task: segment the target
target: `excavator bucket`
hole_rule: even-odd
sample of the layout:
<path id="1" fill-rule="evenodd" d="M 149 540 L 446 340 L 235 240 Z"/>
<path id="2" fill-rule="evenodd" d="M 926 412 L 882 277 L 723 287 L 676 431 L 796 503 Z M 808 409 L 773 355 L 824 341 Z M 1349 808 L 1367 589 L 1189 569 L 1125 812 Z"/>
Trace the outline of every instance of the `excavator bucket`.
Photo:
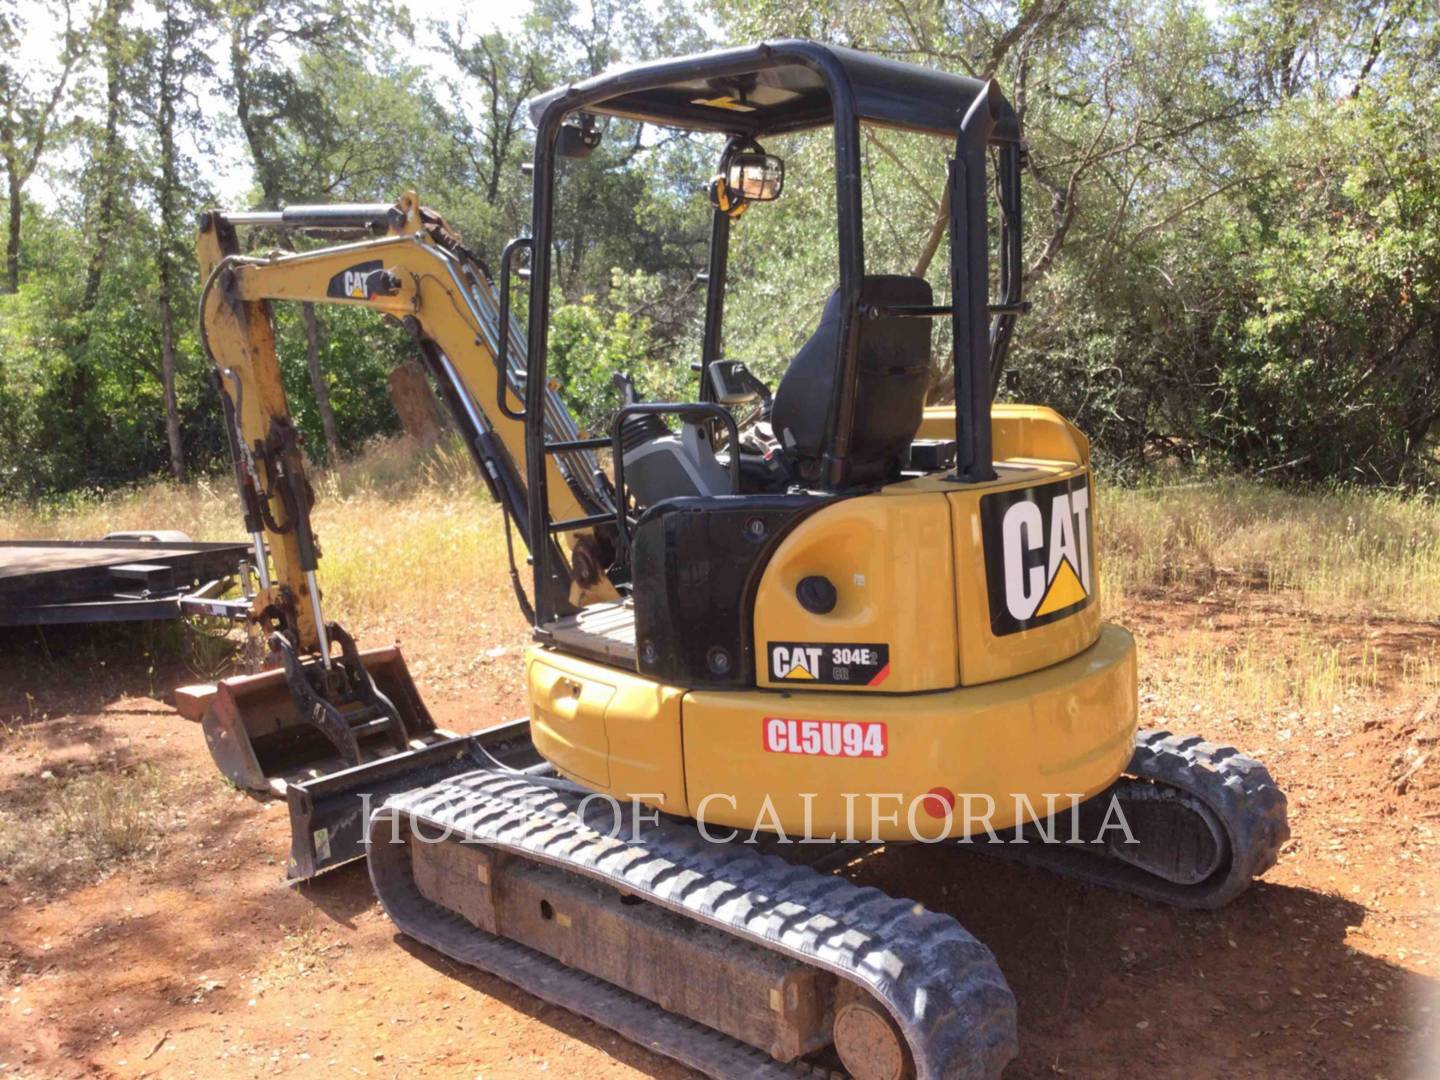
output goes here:
<path id="1" fill-rule="evenodd" d="M 194 718 L 198 712 L 208 747 L 219 770 L 238 787 L 283 798 L 289 786 L 398 752 L 386 729 L 356 730 L 355 741 L 360 761 L 345 761 L 329 738 L 297 705 L 285 669 L 277 668 L 255 674 L 227 678 L 212 687 L 188 688 L 180 692 L 178 704 L 182 712 Z M 410 750 L 448 738 L 451 733 L 439 731 L 420 698 L 399 649 L 392 646 L 364 651 L 358 657 L 377 688 L 399 712 Z"/>
<path id="2" fill-rule="evenodd" d="M 388 647 L 357 653 L 376 690 L 398 711 L 406 738 L 404 748 L 396 746 L 394 723 L 357 722 L 350 727 L 358 760 L 348 762 L 322 728 L 297 705 L 291 681 L 283 667 L 225 679 L 216 684 L 180 689 L 175 703 L 182 714 L 201 723 L 211 755 L 222 773 L 239 787 L 287 801 L 292 830 L 292 846 L 286 874 L 290 881 L 305 880 L 365 855 L 365 823 L 370 809 L 393 793 L 438 782 L 471 769 L 497 766 L 527 772 L 546 767 L 529 739 L 528 721 L 517 721 L 467 737 L 438 729 L 421 700 L 398 648 Z M 362 711 L 352 705 L 342 716 L 360 716 Z"/>

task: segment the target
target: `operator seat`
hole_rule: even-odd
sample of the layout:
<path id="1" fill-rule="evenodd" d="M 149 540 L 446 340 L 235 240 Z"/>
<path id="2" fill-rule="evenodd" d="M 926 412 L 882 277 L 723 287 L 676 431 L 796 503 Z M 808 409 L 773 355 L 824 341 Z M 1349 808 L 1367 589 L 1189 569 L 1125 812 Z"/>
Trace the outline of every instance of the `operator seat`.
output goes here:
<path id="1" fill-rule="evenodd" d="M 931 319 L 882 316 L 858 318 L 858 379 L 848 459 L 848 483 L 885 483 L 897 478 L 906 459 L 906 452 L 920 425 L 928 383 Z M 831 403 L 838 357 L 841 300 L 838 288 L 828 299 L 816 330 L 792 359 L 777 388 L 772 411 L 772 428 L 786 459 L 799 478 L 818 480 L 827 415 Z M 926 279 L 906 275 L 866 275 L 862 285 L 862 305 L 932 305 L 934 293 Z"/>

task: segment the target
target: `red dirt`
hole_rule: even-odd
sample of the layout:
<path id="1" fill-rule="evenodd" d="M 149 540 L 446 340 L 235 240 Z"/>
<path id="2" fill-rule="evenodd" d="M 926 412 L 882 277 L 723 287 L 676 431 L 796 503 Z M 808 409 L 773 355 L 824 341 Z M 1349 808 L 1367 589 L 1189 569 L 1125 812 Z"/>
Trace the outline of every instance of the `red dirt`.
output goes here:
<path id="1" fill-rule="evenodd" d="M 215 779 L 199 731 L 158 700 L 164 688 L 194 679 L 172 662 L 151 673 L 132 639 L 71 634 L 50 639 L 53 667 L 22 633 L 0 637 L 0 718 L 12 726 L 0 749 L 0 801 L 9 806 L 43 796 L 44 770 L 61 777 L 103 763 L 153 762 L 182 815 L 144 858 L 120 864 L 96 883 L 47 887 L 0 872 L 0 1077 L 484 1076 L 686 1077 L 687 1070 L 586 1022 L 398 936 L 373 899 L 363 868 L 352 866 L 296 890 L 280 883 L 289 827 L 282 807 L 235 793 Z M 1394 777 L 1440 734 L 1440 708 L 1385 687 L 1337 715 L 1236 720 L 1207 714 L 1206 702 L 1169 700 L 1161 679 L 1149 677 L 1144 692 L 1147 724 L 1192 730 L 1260 752 L 1289 794 L 1293 837 L 1276 868 L 1243 898 L 1219 914 L 1176 911 L 949 848 L 894 849 L 869 858 L 859 876 L 954 915 L 992 947 L 1020 1002 L 1021 1055 L 1006 1077 L 1440 1077 L 1440 979 L 1439 759 L 1417 771 L 1400 795 Z M 480 639 L 397 624 L 422 689 L 443 725 L 467 731 L 523 713 L 515 622 L 496 618 Z M 1254 606 L 1142 603 L 1133 627 L 1151 651 L 1179 633 L 1233 633 L 1236 620 L 1360 644 L 1377 626 L 1344 620 L 1322 626 Z M 1440 636 L 1431 624 L 1386 624 L 1378 628 L 1393 652 L 1432 653 Z M 89 675 L 57 678 L 78 665 Z"/>

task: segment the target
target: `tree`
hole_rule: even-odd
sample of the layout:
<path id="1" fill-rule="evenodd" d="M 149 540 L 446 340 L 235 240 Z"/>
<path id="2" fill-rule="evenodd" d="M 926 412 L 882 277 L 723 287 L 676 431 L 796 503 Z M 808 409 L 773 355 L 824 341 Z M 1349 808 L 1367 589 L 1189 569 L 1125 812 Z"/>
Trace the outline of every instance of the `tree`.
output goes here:
<path id="1" fill-rule="evenodd" d="M 131 38 L 122 20 L 131 8 L 131 0 L 106 0 L 90 34 L 103 59 L 105 98 L 103 135 L 95 153 L 88 162 L 89 188 L 97 193 L 92 224 L 94 239 L 91 247 L 81 308 L 82 313 L 92 310 L 97 301 L 102 275 L 114 234 L 119 224 L 117 211 L 121 196 L 120 191 L 129 169 L 121 131 L 122 115 L 129 103 L 125 92 L 127 76 L 134 70 Z"/>
<path id="2" fill-rule="evenodd" d="M 999 82 L 1023 119 L 1031 162 L 1024 176 L 1028 298 L 1002 393 L 1056 406 L 1088 432 L 1102 467 L 1128 470 L 1178 460 L 1286 479 L 1419 486 L 1440 482 L 1440 227 L 1440 9 L 1425 0 L 917 0 L 878 5 L 865 0 L 724 0 L 716 21 L 735 43 L 794 34 Z M 205 172 L 231 129 L 246 141 L 258 201 L 384 201 L 412 186 L 491 261 L 529 217 L 529 182 L 518 168 L 533 150 L 524 104 L 535 92 L 621 64 L 710 46 L 694 0 L 540 0 L 520 26 L 497 32 L 453 19 L 435 27 L 436 51 L 460 72 L 451 80 L 385 44 L 404 23 L 380 0 L 84 0 L 0 0 L 0 169 L 5 170 L 6 264 L 0 272 L 0 496 L 35 496 L 208 470 L 225 454 L 218 410 L 194 356 L 192 212 L 210 203 Z M 630 370 L 646 397 L 688 397 L 700 323 L 710 210 L 702 188 L 724 139 L 669 131 L 608 117 L 593 155 L 559 162 L 554 213 L 552 368 L 581 422 L 599 431 L 616 402 L 609 375 Z M 813 326 L 835 281 L 833 153 L 826 130 L 766 138 L 788 162 L 785 196 L 733 224 L 725 347 L 773 381 Z M 276 305 L 281 363 L 299 424 L 330 459 L 398 426 L 385 392 L 389 368 L 413 355 L 413 343 L 363 310 Z M 941 300 L 947 288 L 946 139 L 866 126 L 861 139 L 867 270 L 925 275 Z M 938 389 L 948 385 L 950 340 L 937 326 L 931 355 Z M 249 245 L 307 247 L 312 237 L 249 230 Z M 35 58 L 34 41 L 53 30 L 57 56 Z"/>
<path id="3" fill-rule="evenodd" d="M 516 163 L 516 153 L 526 120 L 524 109 L 526 101 L 549 79 L 543 69 L 544 59 L 528 40 L 517 41 L 497 30 L 470 37 L 463 18 L 452 24 L 438 23 L 434 28 L 446 53 L 465 77 L 457 85 L 451 84 L 451 95 L 462 104 L 464 122 L 458 136 L 488 202 L 498 202 L 505 170 Z M 470 85 L 480 89 L 475 108 L 465 109 Z"/>
<path id="4" fill-rule="evenodd" d="M 1431 478 L 1434 430 L 1440 414 L 1440 196 L 1440 80 L 1434 60 L 1440 49 L 1440 19 L 1408 19 L 1397 33 L 1385 29 L 1396 12 L 1383 4 L 1359 34 L 1330 36 L 1338 51 L 1309 47 L 1303 69 L 1295 59 L 1284 84 L 1290 89 L 1266 124 L 1258 153 L 1269 166 L 1266 183 L 1254 185 L 1247 207 L 1218 228 L 1216 249 L 1231 279 L 1210 300 L 1218 312 L 1214 334 L 1225 360 L 1216 373 L 1215 407 L 1201 429 L 1227 461 L 1238 468 L 1301 479 L 1413 485 Z M 1312 83 L 1294 71 L 1325 73 Z"/>
<path id="5" fill-rule="evenodd" d="M 186 161 L 178 145 L 179 130 L 202 131 L 205 121 L 199 106 L 199 86 L 214 76 L 207 50 L 206 21 L 214 16 L 205 0 L 151 0 L 160 23 L 149 38 L 145 70 L 154 92 L 146 109 L 158 150 L 149 175 L 159 214 L 155 259 L 158 279 L 157 305 L 160 318 L 161 375 L 171 472 L 178 481 L 186 478 L 186 466 L 177 392 L 179 356 L 176 313 L 179 308 L 182 284 L 188 277 L 190 233 L 186 207 L 196 204 L 192 162 Z"/>
<path id="6" fill-rule="evenodd" d="M 291 150 L 296 131 L 312 135 L 311 142 L 329 143 L 335 127 L 325 87 L 300 80 L 291 51 L 299 50 L 330 57 L 341 56 L 373 41 L 377 27 L 394 21 L 389 9 L 339 0 L 233 0 L 225 10 L 228 27 L 230 74 L 229 88 L 241 129 L 250 150 L 263 203 L 277 209 L 291 196 L 316 197 L 334 189 L 337 183 L 320 184 L 316 172 L 324 167 L 316 157 L 297 157 Z M 300 305 L 306 340 L 307 366 L 321 421 L 329 461 L 338 461 L 340 454 L 338 427 L 321 361 L 322 329 L 313 303 Z M 281 236 L 281 243 L 289 246 L 289 237 Z"/>
<path id="7" fill-rule="evenodd" d="M 60 0 L 59 8 L 38 2 L 34 8 L 36 20 L 55 19 L 64 25 L 59 35 L 58 69 L 48 74 L 22 70 L 14 61 L 25 27 L 12 2 L 0 10 L 0 121 L 0 155 L 7 175 L 7 234 L 5 272 L 0 291 L 14 293 L 19 289 L 22 228 L 22 193 L 43 158 L 68 86 L 83 54 L 84 40 L 73 24 L 70 0 Z"/>

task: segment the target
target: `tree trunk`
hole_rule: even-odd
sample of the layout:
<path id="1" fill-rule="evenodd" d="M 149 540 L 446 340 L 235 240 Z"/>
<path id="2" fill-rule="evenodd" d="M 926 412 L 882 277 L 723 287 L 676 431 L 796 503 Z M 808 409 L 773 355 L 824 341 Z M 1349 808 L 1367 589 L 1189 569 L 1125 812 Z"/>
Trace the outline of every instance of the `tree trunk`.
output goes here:
<path id="1" fill-rule="evenodd" d="M 177 356 L 174 316 L 175 302 L 176 259 L 172 241 L 180 232 L 180 181 L 175 140 L 176 104 L 184 91 L 183 78 L 176 72 L 176 56 L 181 32 L 172 6 L 167 3 L 164 18 L 158 87 L 157 132 L 161 148 L 159 181 L 160 239 L 158 254 L 159 304 L 161 327 L 161 372 L 167 436 L 172 472 L 178 482 L 185 482 L 186 472 L 176 390 Z"/>
<path id="2" fill-rule="evenodd" d="M 115 230 L 121 163 L 119 124 L 122 107 L 122 69 L 120 31 L 120 19 L 128 4 L 125 0 L 108 0 L 105 11 L 103 29 L 105 54 L 106 94 L 105 133 L 99 160 L 93 163 L 98 167 L 100 190 L 96 215 L 94 245 L 91 252 L 80 310 L 88 313 L 96 306 L 104 268 Z"/>
<path id="3" fill-rule="evenodd" d="M 7 169 L 8 185 L 8 228 L 4 292 L 12 294 L 18 292 L 20 251 L 21 243 L 21 187 L 15 167 L 12 162 Z"/>
<path id="4" fill-rule="evenodd" d="M 239 24 L 232 28 L 230 46 L 232 81 L 236 96 L 236 114 L 253 158 L 265 205 L 279 209 L 282 193 L 276 163 L 267 151 L 262 136 L 262 130 L 251 110 L 251 77 L 240 29 Z M 307 341 L 307 367 L 318 410 L 327 447 L 327 463 L 332 467 L 339 462 L 340 450 L 337 425 L 320 361 L 321 330 L 314 303 L 301 303 L 301 313 Z M 287 250 L 294 250 L 282 229 L 279 246 Z"/>
<path id="5" fill-rule="evenodd" d="M 391 369 L 387 379 L 390 398 L 405 432 L 423 446 L 433 445 L 440 435 L 439 414 L 433 394 L 423 368 L 415 361 L 411 360 L 397 365 Z"/>
<path id="6" fill-rule="evenodd" d="M 159 301 L 161 336 L 162 385 L 171 468 L 176 480 L 182 483 L 186 480 L 186 472 L 175 384 L 176 370 L 176 357 L 173 306 L 171 300 L 171 284 L 166 268 L 162 268 L 162 279 Z"/>
<path id="7" fill-rule="evenodd" d="M 327 464 L 333 468 L 340 461 L 340 448 L 336 423 L 330 400 L 328 388 L 320 362 L 321 330 L 314 303 L 301 304 L 302 317 L 307 341 L 307 366 L 319 413 L 327 449 Z"/>
<path id="8" fill-rule="evenodd" d="M 8 227 L 5 275 L 0 292 L 18 293 L 21 240 L 21 191 L 42 159 L 50 125 L 81 52 L 72 47 L 71 5 L 67 2 L 64 6 L 64 48 L 61 55 L 62 69 L 37 111 L 30 114 L 21 106 L 21 89 L 12 83 L 8 65 L 0 65 L 0 89 L 4 98 L 4 112 L 0 119 L 0 144 L 3 148 L 8 188 Z M 22 152 L 19 142 L 28 137 L 28 147 Z"/>

